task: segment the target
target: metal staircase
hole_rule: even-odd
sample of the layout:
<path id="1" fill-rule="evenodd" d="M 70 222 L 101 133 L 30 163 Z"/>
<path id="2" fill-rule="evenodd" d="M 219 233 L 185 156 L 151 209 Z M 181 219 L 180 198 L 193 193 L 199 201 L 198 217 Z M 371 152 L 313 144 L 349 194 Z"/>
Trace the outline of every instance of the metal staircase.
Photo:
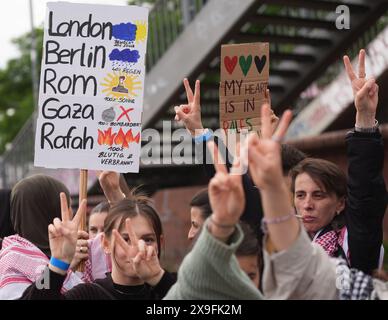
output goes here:
<path id="1" fill-rule="evenodd" d="M 192 84 L 196 78 L 201 79 L 201 102 L 203 122 L 204 126 L 214 129 L 218 128 L 218 101 L 220 54 L 220 45 L 225 43 L 270 42 L 270 86 L 273 108 L 278 115 L 286 107 L 295 106 L 295 113 L 299 112 L 311 101 L 311 97 L 300 98 L 301 94 L 315 81 L 328 82 L 342 70 L 337 67 L 339 58 L 346 52 L 353 54 L 355 50 L 370 43 L 382 28 L 382 18 L 387 15 L 388 4 L 387 0 L 351 0 L 341 1 L 319 0 L 219 0 L 197 1 L 192 0 L 172 1 L 163 0 L 158 2 L 150 13 L 149 24 L 149 39 L 147 55 L 147 68 L 143 122 L 143 129 L 153 128 L 161 132 L 163 128 L 163 121 L 173 121 L 175 113 L 173 107 L 186 102 L 182 79 L 188 77 Z M 141 165 L 140 174 L 125 174 L 129 185 L 147 184 L 154 190 L 161 187 L 184 186 L 206 183 L 201 166 L 162 164 Z M 3 184 L 10 185 L 28 173 L 23 170 L 22 175 L 12 173 L 21 156 L 29 154 L 29 164 L 25 167 L 30 169 L 33 149 L 28 151 L 11 151 L 4 155 L 3 166 Z M 350 30 L 338 30 L 335 23 L 337 18 L 336 9 L 340 5 L 346 5 L 350 12 Z M 164 142 L 170 143 L 171 136 L 165 135 L 159 145 L 161 151 L 167 157 L 171 157 L 171 149 L 162 147 Z M 29 132 L 19 139 L 17 145 L 34 136 Z M 96 183 L 89 192 L 100 192 Z M 176 123 L 172 123 L 172 130 L 181 127 Z M 181 141 L 172 141 L 172 147 Z"/>

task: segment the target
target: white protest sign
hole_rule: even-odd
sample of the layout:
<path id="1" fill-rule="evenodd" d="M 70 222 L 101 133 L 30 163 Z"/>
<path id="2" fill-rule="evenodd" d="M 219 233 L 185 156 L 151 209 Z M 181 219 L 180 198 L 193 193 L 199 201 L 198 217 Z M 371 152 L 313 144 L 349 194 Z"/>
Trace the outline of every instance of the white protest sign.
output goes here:
<path id="1" fill-rule="evenodd" d="M 141 119 L 143 104 L 145 69 L 145 58 L 148 28 L 148 9 L 135 6 L 116 6 L 77 4 L 61 2 L 47 4 L 47 10 L 44 33 L 44 43 L 40 84 L 39 107 L 35 145 L 35 166 L 50 168 L 76 168 L 98 170 L 110 170 L 120 172 L 138 172 L 141 143 Z"/>

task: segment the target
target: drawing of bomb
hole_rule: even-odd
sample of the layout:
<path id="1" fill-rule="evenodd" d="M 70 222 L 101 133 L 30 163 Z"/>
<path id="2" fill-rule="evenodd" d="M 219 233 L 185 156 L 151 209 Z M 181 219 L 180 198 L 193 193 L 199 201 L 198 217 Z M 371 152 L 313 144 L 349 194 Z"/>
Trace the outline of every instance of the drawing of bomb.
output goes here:
<path id="1" fill-rule="evenodd" d="M 114 121 L 115 117 L 116 117 L 116 113 L 113 108 L 114 107 L 110 107 L 102 112 L 102 120 L 106 122 L 110 122 Z"/>

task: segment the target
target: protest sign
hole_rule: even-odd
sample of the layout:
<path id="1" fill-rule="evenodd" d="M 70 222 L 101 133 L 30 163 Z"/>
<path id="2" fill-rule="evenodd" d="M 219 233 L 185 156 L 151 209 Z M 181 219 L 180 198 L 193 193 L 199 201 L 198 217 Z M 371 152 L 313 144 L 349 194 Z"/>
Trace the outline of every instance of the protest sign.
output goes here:
<path id="1" fill-rule="evenodd" d="M 44 47 L 42 61 L 39 98 L 39 111 L 37 123 L 35 146 L 35 166 L 50 168 L 77 168 L 99 170 L 110 170 L 120 172 L 138 172 L 141 143 L 141 118 L 143 103 L 145 68 L 145 59 L 148 24 L 148 9 L 140 7 L 77 4 L 63 2 L 47 3 L 47 11 L 44 32 Z"/>
<path id="2" fill-rule="evenodd" d="M 221 50 L 221 79 L 219 92 L 220 100 L 220 106 L 219 110 L 220 118 L 220 127 L 225 130 L 236 130 L 237 133 L 242 129 L 260 131 L 260 113 L 261 105 L 266 101 L 265 94 L 268 85 L 269 73 L 269 43 L 250 43 L 248 44 L 242 44 L 222 45 Z"/>

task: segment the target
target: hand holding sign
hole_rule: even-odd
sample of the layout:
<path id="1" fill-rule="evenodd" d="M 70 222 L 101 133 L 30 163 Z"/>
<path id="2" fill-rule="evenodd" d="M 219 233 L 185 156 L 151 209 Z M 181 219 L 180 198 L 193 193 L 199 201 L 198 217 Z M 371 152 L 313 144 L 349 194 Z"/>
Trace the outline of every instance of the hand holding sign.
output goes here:
<path id="1" fill-rule="evenodd" d="M 120 185 L 120 174 L 116 172 L 110 171 L 98 171 L 97 174 L 99 181 L 101 187 L 105 195 L 105 196 L 110 203 L 119 201 L 125 198 L 125 196 L 122 191 Z"/>

